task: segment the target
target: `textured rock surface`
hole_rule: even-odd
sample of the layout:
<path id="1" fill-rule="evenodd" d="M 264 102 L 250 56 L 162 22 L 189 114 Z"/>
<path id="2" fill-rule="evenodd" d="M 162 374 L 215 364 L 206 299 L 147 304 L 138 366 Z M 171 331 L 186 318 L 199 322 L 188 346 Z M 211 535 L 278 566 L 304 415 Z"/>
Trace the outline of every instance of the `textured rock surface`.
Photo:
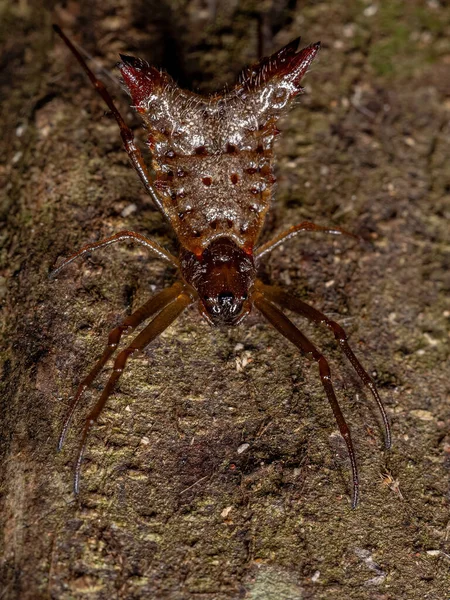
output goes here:
<path id="1" fill-rule="evenodd" d="M 0 516 L 2 524 L 0 594 L 1 599 L 158 598 L 163 600 L 298 599 L 442 600 L 450 590 L 449 526 L 450 406 L 448 402 L 448 253 L 450 118 L 450 9 L 437 1 L 328 2 L 274 3 L 181 1 L 159 2 L 104 1 L 49 5 L 48 12 L 34 10 L 33 3 L 1 3 L 1 217 L 0 292 L 2 300 Z M 115 123 L 104 116 L 104 107 L 63 45 L 51 32 L 55 18 L 110 74 L 119 52 L 140 56 L 167 68 L 180 84 L 210 92 L 228 82 L 257 55 L 257 18 L 265 10 L 262 26 L 269 53 L 301 33 L 305 44 L 321 39 L 323 46 L 317 63 L 305 80 L 307 93 L 285 121 L 278 145 L 277 194 L 264 236 L 307 218 L 324 225 L 332 223 L 359 233 L 368 241 L 359 247 L 340 239 L 306 235 L 274 251 L 264 266 L 264 278 L 283 285 L 345 325 L 357 354 L 377 380 L 391 417 L 395 447 L 384 453 L 376 410 L 327 332 L 305 325 L 304 330 L 331 359 L 337 391 L 354 436 L 362 481 L 362 502 L 356 511 L 349 510 L 349 464 L 315 368 L 256 316 L 232 331 L 211 330 L 193 309 L 131 363 L 88 445 L 79 504 L 72 495 L 72 465 L 84 413 L 101 388 L 101 378 L 77 413 L 64 450 L 56 454 L 56 443 L 66 405 L 79 381 L 101 351 L 109 329 L 156 290 L 173 281 L 175 273 L 137 247 L 112 247 L 69 267 L 55 283 L 46 278 L 52 264 L 83 244 L 127 227 L 145 233 L 174 251 L 174 241 L 159 214 L 151 207 L 123 151 Z M 145 136 L 119 87 L 106 81 L 141 142 Z"/>

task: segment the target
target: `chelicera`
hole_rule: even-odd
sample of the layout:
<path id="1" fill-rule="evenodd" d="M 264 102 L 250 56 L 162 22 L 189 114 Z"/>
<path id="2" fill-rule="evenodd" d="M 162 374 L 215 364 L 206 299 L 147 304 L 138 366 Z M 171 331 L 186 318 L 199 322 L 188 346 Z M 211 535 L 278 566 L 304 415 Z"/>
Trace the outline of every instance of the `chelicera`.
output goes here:
<path id="1" fill-rule="evenodd" d="M 262 258 L 282 243 L 302 232 L 320 232 L 355 236 L 337 227 L 323 227 L 310 222 L 302 222 L 261 245 L 257 243 L 270 203 L 273 184 L 273 143 L 278 131 L 276 124 L 302 89 L 300 83 L 321 46 L 317 43 L 297 51 L 299 39 L 295 40 L 271 56 L 244 71 L 238 84 L 228 91 L 206 97 L 180 89 L 169 75 L 136 58 L 122 55 L 119 68 L 136 110 L 140 113 L 148 131 L 148 143 L 152 153 L 156 178 L 151 181 L 140 151 L 135 145 L 132 131 L 126 124 L 103 83 L 97 79 L 75 47 L 58 26 L 53 27 L 73 53 L 118 123 L 125 149 L 146 190 L 159 210 L 171 225 L 179 243 L 179 257 L 175 256 L 153 241 L 136 232 L 122 231 L 110 237 L 86 246 L 65 260 L 52 274 L 57 275 L 63 267 L 89 252 L 120 241 L 131 240 L 144 245 L 155 255 L 178 269 L 179 280 L 150 299 L 111 331 L 103 355 L 80 384 L 68 408 L 59 441 L 59 449 L 63 444 L 73 414 L 86 388 L 91 384 L 118 347 L 121 337 L 151 319 L 133 341 L 116 356 L 112 373 L 95 405 L 86 418 L 75 468 L 75 494 L 79 492 L 81 462 L 89 433 L 102 411 L 130 357 L 142 350 L 174 322 L 189 305 L 196 303 L 202 316 L 213 326 L 237 326 L 254 309 L 304 354 L 317 363 L 322 384 L 349 454 L 353 479 L 352 507 L 356 507 L 359 493 L 359 481 L 355 454 L 349 429 L 336 397 L 327 360 L 282 311 L 286 309 L 330 329 L 355 370 L 376 401 L 384 423 L 386 448 L 391 446 L 390 428 L 385 409 L 374 382 L 350 348 L 345 331 L 340 325 L 298 298 L 288 294 L 278 287 L 266 285 L 257 278 L 257 267 Z"/>

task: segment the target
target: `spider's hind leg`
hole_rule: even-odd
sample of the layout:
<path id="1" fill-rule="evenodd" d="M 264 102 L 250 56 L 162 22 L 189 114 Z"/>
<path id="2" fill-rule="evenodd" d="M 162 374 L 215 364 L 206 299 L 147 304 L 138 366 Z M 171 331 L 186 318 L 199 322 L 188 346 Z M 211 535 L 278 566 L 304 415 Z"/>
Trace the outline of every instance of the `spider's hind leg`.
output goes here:
<path id="1" fill-rule="evenodd" d="M 120 134 L 126 151 L 134 168 L 138 174 L 146 190 L 161 213 L 164 214 L 162 203 L 152 184 L 150 177 L 139 148 L 135 145 L 133 132 L 125 122 L 120 112 L 117 108 L 112 98 L 103 82 L 97 78 L 88 66 L 86 62 L 77 49 L 58 25 L 54 24 L 53 29 L 62 39 L 75 57 L 89 78 L 93 86 L 106 104 L 116 120 L 120 130 Z"/>

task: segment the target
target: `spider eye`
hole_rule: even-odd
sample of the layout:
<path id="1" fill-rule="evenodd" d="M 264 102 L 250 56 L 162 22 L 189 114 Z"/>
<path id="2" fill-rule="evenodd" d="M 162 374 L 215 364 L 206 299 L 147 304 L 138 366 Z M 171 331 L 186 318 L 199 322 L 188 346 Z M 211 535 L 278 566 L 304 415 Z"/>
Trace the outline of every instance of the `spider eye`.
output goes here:
<path id="1" fill-rule="evenodd" d="M 245 292 L 242 296 L 243 301 L 244 300 L 247 300 L 248 296 L 247 292 L 246 294 Z"/>
<path id="2" fill-rule="evenodd" d="M 228 291 L 227 292 L 223 292 L 219 293 L 218 297 L 218 301 L 219 305 L 223 308 L 231 306 L 233 304 L 235 297 L 233 293 Z"/>
<path id="3" fill-rule="evenodd" d="M 210 301 L 211 297 L 210 299 L 210 296 L 205 295 L 203 298 L 203 301 L 207 302 Z"/>

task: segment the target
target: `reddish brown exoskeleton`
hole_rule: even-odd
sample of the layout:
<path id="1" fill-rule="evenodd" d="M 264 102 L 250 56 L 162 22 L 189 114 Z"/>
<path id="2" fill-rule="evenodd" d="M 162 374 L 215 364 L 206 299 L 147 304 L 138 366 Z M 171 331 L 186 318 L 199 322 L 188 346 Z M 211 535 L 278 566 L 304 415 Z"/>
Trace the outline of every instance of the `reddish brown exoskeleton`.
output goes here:
<path id="1" fill-rule="evenodd" d="M 300 83 L 319 49 L 319 42 L 297 51 L 299 40 L 295 40 L 276 53 L 243 72 L 239 83 L 229 91 L 206 97 L 180 89 L 169 75 L 136 58 L 123 55 L 119 67 L 136 109 L 141 115 L 149 132 L 148 141 L 152 154 L 156 179 L 151 181 L 139 149 L 135 146 L 132 132 L 125 123 L 103 83 L 95 77 L 77 50 L 57 25 L 53 27 L 74 54 L 117 121 L 126 151 L 145 188 L 162 214 L 170 223 L 180 244 L 178 259 L 154 242 L 135 232 L 125 231 L 84 247 L 64 261 L 52 274 L 56 275 L 66 265 L 88 252 L 122 240 L 133 240 L 146 246 L 155 254 L 179 269 L 180 279 L 170 287 L 158 293 L 111 332 L 103 355 L 80 385 L 68 409 L 59 442 L 61 448 L 75 409 L 82 395 L 115 351 L 124 332 L 129 332 L 153 316 L 135 340 L 116 356 L 112 373 L 99 399 L 86 419 L 75 469 L 75 493 L 79 492 L 81 462 L 89 431 L 97 420 L 130 356 L 143 349 L 163 331 L 194 301 L 205 318 L 212 326 L 234 326 L 242 322 L 254 307 L 284 336 L 318 364 L 321 380 L 341 433 L 347 445 L 353 476 L 352 507 L 357 506 L 359 485 L 355 455 L 349 430 L 335 395 L 327 360 L 279 308 L 284 308 L 330 328 L 339 344 L 366 387 L 370 390 L 380 410 L 384 424 L 386 448 L 391 446 L 390 428 L 385 410 L 374 383 L 353 353 L 341 326 L 299 299 L 286 294 L 282 289 L 264 284 L 256 277 L 258 263 L 262 257 L 283 242 L 303 231 L 353 235 L 337 227 L 330 228 L 304 222 L 281 233 L 265 244 L 256 246 L 270 203 L 273 184 L 273 142 L 278 133 L 277 122 L 302 90 Z"/>

